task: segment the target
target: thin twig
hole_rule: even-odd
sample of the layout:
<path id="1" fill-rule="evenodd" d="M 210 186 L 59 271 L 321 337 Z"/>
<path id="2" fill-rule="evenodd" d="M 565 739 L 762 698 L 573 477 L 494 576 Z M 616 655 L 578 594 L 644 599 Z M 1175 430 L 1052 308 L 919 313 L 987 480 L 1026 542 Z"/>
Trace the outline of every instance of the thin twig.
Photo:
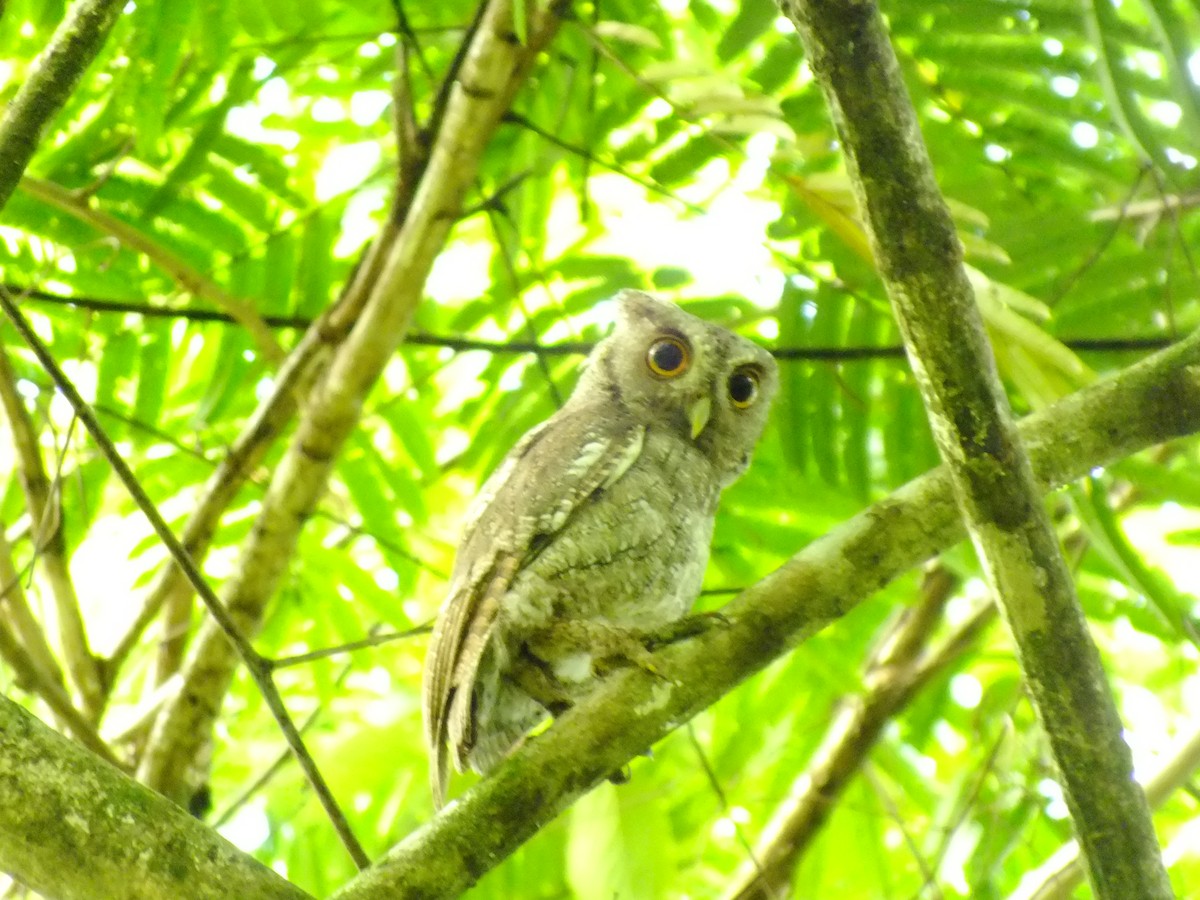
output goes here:
<path id="1" fill-rule="evenodd" d="M 958 800 L 957 807 L 941 834 L 941 839 L 934 855 L 934 870 L 940 869 L 955 834 L 962 825 L 983 789 L 986 782 L 996 769 L 999 754 L 1010 735 L 1009 720 L 1006 718 L 991 744 L 979 770 Z M 930 886 L 928 881 L 914 895 L 913 900 L 918 900 L 923 894 L 924 888 Z"/>
<path id="2" fill-rule="evenodd" d="M 623 177 L 648 191 L 659 195 L 676 203 L 683 209 L 696 215 L 705 215 L 708 211 L 705 207 L 691 202 L 679 196 L 666 187 L 648 178 L 636 175 L 616 163 L 607 161 L 585 148 L 574 144 L 538 125 L 526 117 L 516 112 L 511 112 L 506 115 L 506 120 L 536 135 L 556 147 L 572 154 L 589 163 L 599 166 Z"/>
<path id="3" fill-rule="evenodd" d="M 374 634 L 365 638 L 335 646 L 284 657 L 278 657 L 265 660 L 272 670 L 300 665 L 364 649 L 376 647 L 394 641 L 427 634 L 432 630 L 432 623 L 427 623 L 401 632 Z"/>
<path id="4" fill-rule="evenodd" d="M 275 759 L 216 815 L 212 821 L 212 828 L 218 829 L 229 821 L 238 810 L 252 797 L 266 786 L 284 766 L 292 755 L 285 749 L 277 755 Z M 319 703 L 309 714 L 299 728 L 301 735 L 305 734 L 315 725 L 326 708 L 325 704 Z M 339 671 L 333 682 L 335 690 L 342 687 L 353 670 L 353 663 L 348 661 Z M 396 637 L 396 635 L 386 635 L 383 637 Z M 275 660 L 277 668 L 279 661 Z"/>
<path id="5" fill-rule="evenodd" d="M 1120 232 L 1126 218 L 1126 212 L 1138 190 L 1148 169 L 1144 166 L 1139 169 L 1138 175 L 1118 207 L 1118 215 L 1114 217 L 1113 225 L 1080 265 L 1069 274 L 1065 282 L 1055 290 L 1053 297 L 1048 300 L 1048 305 L 1054 307 L 1070 292 L 1086 272 L 1092 268 L 1100 259 L 1109 246 Z"/>
<path id="6" fill-rule="evenodd" d="M 86 297 L 67 297 L 43 291 L 7 286 L 8 291 L 30 301 L 71 306 L 99 313 L 130 313 L 149 318 L 164 318 L 230 324 L 235 322 L 232 316 L 215 310 L 186 307 L 164 307 L 141 302 L 120 301 Z M 588 355 L 594 347 L 594 343 L 575 341 L 546 344 L 530 341 L 494 341 L 413 331 L 404 338 L 407 345 L 447 348 L 457 352 L 479 351 L 500 354 L 538 354 L 547 356 Z M 828 346 L 777 347 L 770 350 L 777 360 L 786 361 L 798 360 L 848 362 L 904 358 L 905 352 L 901 344 L 871 346 Z M 1139 337 L 1062 338 L 1059 342 L 1075 352 L 1150 352 L 1163 349 L 1178 339 L 1164 334 Z M 265 316 L 262 321 L 274 328 L 307 329 L 315 323 L 311 317 L 293 316 Z"/>
<path id="7" fill-rule="evenodd" d="M 696 735 L 693 723 L 689 722 L 686 727 L 687 736 L 695 752 L 712 790 L 717 799 L 721 812 L 732 822 L 738 842 L 759 877 L 765 880 L 765 876 L 756 852 L 747 837 L 740 823 L 730 815 L 730 807 L 727 795 L 704 749 Z"/>
<path id="8" fill-rule="evenodd" d="M 530 339 L 529 343 L 537 345 L 537 333 L 525 304 L 521 300 L 523 287 L 518 273 L 511 246 L 501 229 L 501 222 L 514 226 L 511 217 L 501 206 L 488 211 L 487 219 L 495 241 L 500 251 L 500 255 L 509 284 L 511 295 L 516 298 L 524 320 L 524 328 Z M 535 357 L 538 368 L 555 408 L 562 408 L 564 401 L 562 392 L 554 379 L 553 374 L 547 361 L 547 355 L 539 353 Z"/>
<path id="9" fill-rule="evenodd" d="M 921 873 L 926 887 L 932 888 L 932 896 L 937 900 L 941 900 L 945 896 L 936 881 L 935 870 L 923 853 L 907 822 L 881 781 L 875 775 L 870 765 L 864 765 L 862 772 L 864 778 L 870 786 L 873 793 L 879 800 L 888 816 L 899 831 L 910 854 Z"/>
<path id="10" fill-rule="evenodd" d="M 1190 237 L 1184 235 L 1180 218 L 1180 212 L 1177 204 L 1164 203 L 1171 226 L 1172 231 L 1176 239 L 1172 247 L 1178 246 L 1186 261 L 1188 270 L 1194 282 L 1200 274 L 1197 270 L 1197 264 L 1190 245 Z M 1173 336 L 1178 334 L 1173 306 L 1169 302 L 1168 294 L 1168 319 L 1169 331 Z M 1161 173 L 1156 169 L 1154 173 L 1157 188 L 1161 196 L 1166 197 L 1166 187 L 1162 180 Z M 1165 267 L 1165 271 L 1172 272 L 1171 267 Z"/>

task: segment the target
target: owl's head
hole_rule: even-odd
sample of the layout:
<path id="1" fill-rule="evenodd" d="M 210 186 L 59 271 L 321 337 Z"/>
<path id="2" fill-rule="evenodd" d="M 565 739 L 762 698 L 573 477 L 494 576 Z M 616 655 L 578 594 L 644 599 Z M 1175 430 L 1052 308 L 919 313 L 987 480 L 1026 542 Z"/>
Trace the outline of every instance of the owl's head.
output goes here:
<path id="1" fill-rule="evenodd" d="M 674 430 L 681 439 L 694 443 L 714 467 L 722 484 L 734 480 L 745 468 L 765 425 L 770 403 L 778 388 L 777 365 L 768 351 L 745 338 L 700 319 L 643 292 L 627 290 L 617 295 L 618 315 L 615 329 L 594 351 L 582 385 L 607 391 L 611 399 L 644 425 Z"/>

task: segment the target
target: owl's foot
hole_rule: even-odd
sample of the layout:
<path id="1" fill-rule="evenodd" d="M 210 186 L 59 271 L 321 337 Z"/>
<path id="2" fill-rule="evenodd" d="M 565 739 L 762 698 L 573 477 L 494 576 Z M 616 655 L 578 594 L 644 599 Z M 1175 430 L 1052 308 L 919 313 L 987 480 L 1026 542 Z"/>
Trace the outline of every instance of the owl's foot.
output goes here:
<path id="1" fill-rule="evenodd" d="M 514 664 L 506 675 L 519 689 L 545 708 L 555 719 L 568 710 L 573 704 L 573 700 L 567 690 L 549 669 L 545 662 L 526 650 Z"/>
<path id="2" fill-rule="evenodd" d="M 627 784 L 632 778 L 631 767 L 627 764 L 608 775 L 607 780 L 614 785 L 620 785 Z"/>
<path id="3" fill-rule="evenodd" d="M 698 636 L 718 627 L 727 627 L 731 621 L 719 611 L 709 611 L 689 615 L 647 635 L 644 642 L 646 647 L 652 651 L 677 642 Z"/>
<path id="4" fill-rule="evenodd" d="M 602 676 L 624 665 L 634 665 L 656 675 L 662 676 L 653 662 L 645 631 L 622 627 L 605 622 L 585 620 L 562 620 L 554 623 L 540 630 L 526 640 L 527 651 L 540 660 L 555 660 L 553 667 L 563 680 L 570 682 L 585 680 L 586 674 Z M 590 668 L 590 673 L 562 674 L 571 664 L 583 662 Z"/>

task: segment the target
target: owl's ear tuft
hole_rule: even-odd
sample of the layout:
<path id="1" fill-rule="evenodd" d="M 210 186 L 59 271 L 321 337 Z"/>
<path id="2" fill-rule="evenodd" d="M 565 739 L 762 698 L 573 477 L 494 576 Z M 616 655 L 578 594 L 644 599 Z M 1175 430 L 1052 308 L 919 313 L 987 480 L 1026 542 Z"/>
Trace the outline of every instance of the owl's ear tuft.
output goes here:
<path id="1" fill-rule="evenodd" d="M 661 316 L 666 309 L 675 309 L 674 304 L 659 299 L 643 291 L 632 289 L 623 289 L 614 298 L 618 307 L 617 319 L 619 324 L 631 324 L 639 320 L 655 319 Z"/>
<path id="2" fill-rule="evenodd" d="M 631 305 L 647 301 L 653 301 L 653 297 L 645 292 L 634 289 L 625 288 L 621 290 L 616 294 L 614 299 L 622 306 Z"/>

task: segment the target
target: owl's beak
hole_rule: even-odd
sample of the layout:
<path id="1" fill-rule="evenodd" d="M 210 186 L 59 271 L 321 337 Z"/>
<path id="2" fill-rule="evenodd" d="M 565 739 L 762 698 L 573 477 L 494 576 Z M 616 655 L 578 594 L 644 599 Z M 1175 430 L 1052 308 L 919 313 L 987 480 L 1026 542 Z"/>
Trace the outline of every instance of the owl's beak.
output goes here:
<path id="1" fill-rule="evenodd" d="M 711 416 L 712 404 L 710 396 L 706 395 L 700 398 L 690 405 L 687 410 L 689 422 L 691 427 L 691 436 L 694 441 L 705 428 Z"/>

